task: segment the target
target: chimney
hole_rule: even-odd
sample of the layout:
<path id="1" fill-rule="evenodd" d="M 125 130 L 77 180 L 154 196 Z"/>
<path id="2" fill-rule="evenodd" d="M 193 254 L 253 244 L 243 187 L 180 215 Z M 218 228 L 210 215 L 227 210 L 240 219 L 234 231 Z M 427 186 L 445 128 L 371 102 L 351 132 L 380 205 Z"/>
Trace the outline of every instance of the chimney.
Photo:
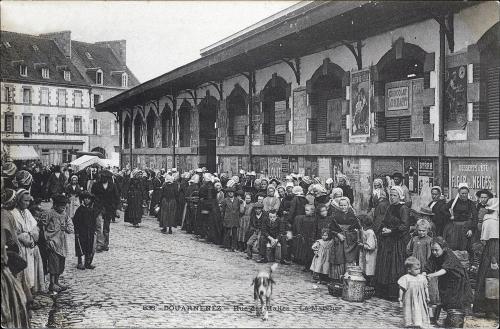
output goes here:
<path id="1" fill-rule="evenodd" d="M 94 44 L 107 47 L 111 49 L 115 55 L 120 61 L 122 65 L 126 65 L 126 40 L 114 40 L 112 41 L 107 41 L 97 42 Z"/>
<path id="2" fill-rule="evenodd" d="M 67 58 L 71 58 L 71 31 L 63 31 L 59 32 L 55 32 L 51 33 L 41 34 L 38 36 L 44 38 L 51 39 L 55 42 L 58 47 Z"/>

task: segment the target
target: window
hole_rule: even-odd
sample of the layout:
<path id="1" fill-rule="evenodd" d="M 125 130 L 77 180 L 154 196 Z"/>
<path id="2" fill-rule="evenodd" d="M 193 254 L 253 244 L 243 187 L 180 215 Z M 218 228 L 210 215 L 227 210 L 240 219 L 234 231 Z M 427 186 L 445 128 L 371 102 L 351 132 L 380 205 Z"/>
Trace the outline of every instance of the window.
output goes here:
<path id="1" fill-rule="evenodd" d="M 33 50 L 38 52 L 39 50 L 38 46 L 36 45 L 32 45 Z"/>
<path id="2" fill-rule="evenodd" d="M 4 101 L 9 103 L 12 102 L 13 102 L 13 91 L 14 91 L 13 87 L 9 86 L 6 86 L 5 89 L 4 97 Z"/>
<path id="3" fill-rule="evenodd" d="M 31 104 L 31 89 L 29 88 L 23 88 L 23 103 L 26 104 Z"/>
<path id="4" fill-rule="evenodd" d="M 42 68 L 42 78 L 47 79 L 49 79 L 50 74 L 49 73 L 49 68 Z"/>
<path id="5" fill-rule="evenodd" d="M 118 134 L 119 130 L 119 122 L 116 120 L 114 120 L 113 127 L 114 125 L 113 135 L 114 135 Z"/>
<path id="6" fill-rule="evenodd" d="M 93 59 L 90 53 L 88 52 L 85 53 L 85 54 L 88 59 L 91 60 Z"/>
<path id="7" fill-rule="evenodd" d="M 58 92 L 58 106 L 66 106 L 66 90 L 62 89 L 59 89 Z"/>
<path id="8" fill-rule="evenodd" d="M 32 118 L 31 116 L 23 115 L 23 132 L 26 133 L 31 133 L 32 129 Z"/>
<path id="9" fill-rule="evenodd" d="M 41 104 L 44 105 L 48 105 L 49 103 L 49 90 L 47 89 L 41 89 Z"/>
<path id="10" fill-rule="evenodd" d="M 61 133 L 66 133 L 66 118 L 67 117 L 63 116 L 61 118 Z"/>
<path id="11" fill-rule="evenodd" d="M 128 77 L 127 73 L 123 73 L 122 76 L 122 87 L 128 87 Z"/>
<path id="12" fill-rule="evenodd" d="M 97 119 L 93 119 L 92 122 L 92 133 L 95 135 L 99 134 L 98 133 L 98 121 Z"/>
<path id="13" fill-rule="evenodd" d="M 13 132 L 14 130 L 14 115 L 11 113 L 6 113 L 5 116 L 5 123 L 4 130 L 7 132 Z"/>
<path id="14" fill-rule="evenodd" d="M 82 118 L 80 117 L 75 117 L 74 120 L 74 133 L 77 134 L 81 134 L 82 132 Z"/>
<path id="15" fill-rule="evenodd" d="M 94 101 L 94 106 L 100 103 L 100 95 L 96 94 L 93 95 Z"/>
<path id="16" fill-rule="evenodd" d="M 26 65 L 20 65 L 20 75 L 24 77 L 27 77 L 27 69 L 28 69 Z"/>
<path id="17" fill-rule="evenodd" d="M 63 149 L 62 152 L 62 162 L 65 163 L 70 163 L 72 160 L 72 150 L 70 149 Z"/>
<path id="18" fill-rule="evenodd" d="M 68 70 L 64 70 L 63 72 L 64 76 L 64 80 L 67 81 L 71 81 L 71 72 Z"/>
<path id="19" fill-rule="evenodd" d="M 49 127 L 50 129 L 49 122 L 50 118 L 49 115 L 40 115 L 40 125 L 39 132 L 44 133 L 49 133 Z"/>
<path id="20" fill-rule="evenodd" d="M 96 73 L 96 84 L 101 85 L 103 84 L 103 74 L 102 70 L 97 70 Z"/>
<path id="21" fill-rule="evenodd" d="M 82 92 L 80 91 L 74 91 L 74 107 L 82 107 Z"/>

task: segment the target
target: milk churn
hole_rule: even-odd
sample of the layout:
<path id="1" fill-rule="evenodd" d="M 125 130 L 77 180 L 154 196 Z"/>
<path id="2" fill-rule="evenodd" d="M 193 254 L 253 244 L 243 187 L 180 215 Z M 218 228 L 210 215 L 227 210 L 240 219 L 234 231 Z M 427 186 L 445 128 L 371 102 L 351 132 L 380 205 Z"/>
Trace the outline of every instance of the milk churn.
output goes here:
<path id="1" fill-rule="evenodd" d="M 346 272 L 343 277 L 343 282 L 342 299 L 352 302 L 364 302 L 364 290 L 366 283 L 366 281 L 363 275 L 362 270 L 359 266 L 349 266 Z"/>

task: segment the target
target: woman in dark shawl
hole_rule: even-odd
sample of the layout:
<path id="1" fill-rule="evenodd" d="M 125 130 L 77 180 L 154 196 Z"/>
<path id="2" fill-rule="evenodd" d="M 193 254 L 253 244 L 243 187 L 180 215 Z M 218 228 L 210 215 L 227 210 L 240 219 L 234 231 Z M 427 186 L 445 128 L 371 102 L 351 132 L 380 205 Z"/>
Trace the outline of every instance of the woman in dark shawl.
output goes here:
<path id="1" fill-rule="evenodd" d="M 427 205 L 432 211 L 434 215 L 432 218 L 432 220 L 435 226 L 435 236 L 443 236 L 443 232 L 444 228 L 449 221 L 450 217 L 450 214 L 447 207 L 446 202 L 442 196 L 442 189 L 438 186 L 433 186 L 431 189 L 431 193 L 432 201 Z"/>
<path id="2" fill-rule="evenodd" d="M 125 222 L 132 223 L 134 227 L 138 227 L 141 221 L 143 213 L 143 209 L 144 191 L 142 176 L 143 176 L 143 171 L 135 169 L 131 174 L 131 177 L 128 185 L 127 196 L 127 203 L 128 205 L 125 211 L 124 220 Z"/>
<path id="3" fill-rule="evenodd" d="M 165 175 L 165 182 L 162 187 L 161 201 L 160 212 L 160 227 L 162 228 L 161 232 L 166 233 L 168 227 L 168 233 L 172 235 L 172 227 L 176 226 L 177 201 L 178 189 L 178 184 L 174 181 L 174 177 L 170 175 Z"/>
<path id="4" fill-rule="evenodd" d="M 469 309 L 472 302 L 472 291 L 467 272 L 453 252 L 449 248 L 446 241 L 441 236 L 433 239 L 431 247 L 431 255 L 424 268 L 422 274 L 427 275 L 428 278 L 437 277 L 438 281 L 439 296 L 441 301 L 441 306 L 446 310 L 457 309 L 465 312 Z"/>
<path id="5" fill-rule="evenodd" d="M 376 280 L 376 291 L 379 296 L 392 299 L 397 299 L 399 288 L 397 282 L 400 277 L 406 273 L 404 262 L 406 258 L 406 247 L 410 237 L 409 232 L 409 218 L 410 210 L 404 203 L 404 191 L 398 186 L 393 186 L 390 191 L 390 205 L 387 211 L 377 234 L 379 237 L 379 247 L 377 255 L 375 276 Z"/>
<path id="6" fill-rule="evenodd" d="M 339 282 L 349 266 L 355 265 L 359 255 L 358 238 L 358 232 L 361 228 L 352 208 L 348 197 L 341 197 L 339 203 L 340 211 L 336 211 L 333 216 L 330 226 L 330 231 L 334 237 L 334 241 L 330 253 L 330 271 L 329 275 L 332 280 Z"/>

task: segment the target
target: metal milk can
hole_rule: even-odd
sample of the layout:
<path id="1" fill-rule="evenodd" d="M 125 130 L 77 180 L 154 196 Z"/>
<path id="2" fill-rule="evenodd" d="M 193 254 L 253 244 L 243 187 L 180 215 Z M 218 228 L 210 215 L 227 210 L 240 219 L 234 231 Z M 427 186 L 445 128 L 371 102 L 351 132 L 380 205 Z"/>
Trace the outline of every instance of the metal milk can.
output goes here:
<path id="1" fill-rule="evenodd" d="M 362 270 L 359 266 L 349 266 L 346 272 L 343 277 L 343 282 L 342 299 L 351 302 L 364 302 L 364 290 L 366 283 L 366 281 L 363 275 Z"/>

